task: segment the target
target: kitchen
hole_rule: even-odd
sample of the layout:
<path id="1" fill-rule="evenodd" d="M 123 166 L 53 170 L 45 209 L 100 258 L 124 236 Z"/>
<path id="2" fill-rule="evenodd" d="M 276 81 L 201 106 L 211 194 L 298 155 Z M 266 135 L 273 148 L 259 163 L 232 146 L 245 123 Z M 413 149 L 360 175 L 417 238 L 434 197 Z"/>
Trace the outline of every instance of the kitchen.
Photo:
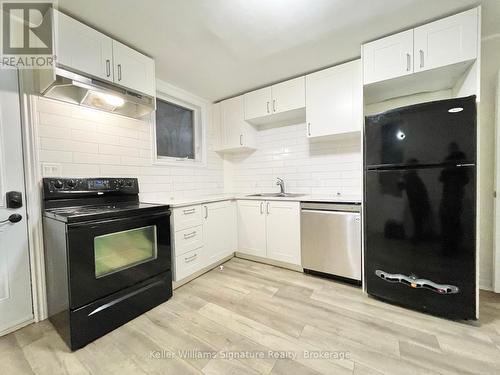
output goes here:
<path id="1" fill-rule="evenodd" d="M 2 123 L 17 123 L 18 127 L 2 127 L 1 184 L 1 241 L 9 251 L 2 274 L 0 369 L 14 373 L 320 373 L 498 373 L 500 250 L 495 246 L 496 225 L 493 193 L 496 188 L 495 121 L 498 74 L 500 67 L 498 18 L 500 10 L 496 1 L 397 2 L 386 0 L 361 10 L 346 4 L 274 1 L 261 5 L 239 2 L 148 2 L 140 5 L 110 0 L 85 4 L 64 0 L 49 9 L 56 66 L 37 69 L 2 69 Z M 345 17 L 336 28 L 328 19 L 340 14 Z"/>

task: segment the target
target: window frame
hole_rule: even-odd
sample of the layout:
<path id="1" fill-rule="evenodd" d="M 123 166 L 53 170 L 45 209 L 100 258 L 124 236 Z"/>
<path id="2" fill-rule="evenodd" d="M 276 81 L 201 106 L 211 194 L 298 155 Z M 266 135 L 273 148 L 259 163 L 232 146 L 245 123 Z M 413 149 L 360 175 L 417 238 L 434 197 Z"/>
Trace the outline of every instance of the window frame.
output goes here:
<path id="1" fill-rule="evenodd" d="M 189 98 L 181 97 L 184 95 L 173 94 L 167 93 L 165 90 L 158 91 L 155 100 L 162 100 L 193 111 L 194 133 L 194 159 L 159 156 L 157 152 L 156 125 L 156 111 L 152 113 L 151 119 L 152 125 L 152 154 L 153 164 L 160 165 L 166 165 L 184 167 L 202 167 L 206 166 L 206 118 L 207 118 L 203 104 Z"/>

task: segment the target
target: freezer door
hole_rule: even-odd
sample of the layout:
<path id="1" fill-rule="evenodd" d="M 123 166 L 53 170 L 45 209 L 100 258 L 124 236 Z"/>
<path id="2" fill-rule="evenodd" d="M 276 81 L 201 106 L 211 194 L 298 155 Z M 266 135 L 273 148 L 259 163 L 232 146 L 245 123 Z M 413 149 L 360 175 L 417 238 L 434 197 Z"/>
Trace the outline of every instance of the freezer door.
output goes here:
<path id="1" fill-rule="evenodd" d="M 301 217 L 302 267 L 307 270 L 312 270 L 359 281 L 361 280 L 361 233 L 360 214 L 356 212 L 350 212 L 328 211 L 309 209 L 302 209 Z"/>
<path id="2" fill-rule="evenodd" d="M 475 163 L 476 157 L 476 109 L 475 96 L 472 97 L 431 102 L 393 110 L 377 115 L 365 117 L 365 167 L 369 168 L 379 166 L 430 165 L 435 165 L 445 163 Z"/>
<path id="3" fill-rule="evenodd" d="M 365 176 L 365 277 L 368 293 L 395 303 L 434 314 L 456 319 L 471 319 L 476 317 L 476 244 L 475 232 L 476 214 L 476 176 L 475 167 L 450 167 L 377 171 L 366 171 Z"/>

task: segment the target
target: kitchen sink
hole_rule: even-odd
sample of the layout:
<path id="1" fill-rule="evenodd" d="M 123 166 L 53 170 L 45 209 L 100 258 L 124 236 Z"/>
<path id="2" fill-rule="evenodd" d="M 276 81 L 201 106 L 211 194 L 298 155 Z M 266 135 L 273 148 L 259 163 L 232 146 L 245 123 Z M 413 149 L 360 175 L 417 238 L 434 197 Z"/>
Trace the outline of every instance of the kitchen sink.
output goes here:
<path id="1" fill-rule="evenodd" d="M 256 194 L 246 195 L 249 197 L 281 197 L 285 198 L 290 197 L 290 198 L 295 197 L 300 197 L 305 195 L 306 194 L 288 193 L 260 193 Z"/>

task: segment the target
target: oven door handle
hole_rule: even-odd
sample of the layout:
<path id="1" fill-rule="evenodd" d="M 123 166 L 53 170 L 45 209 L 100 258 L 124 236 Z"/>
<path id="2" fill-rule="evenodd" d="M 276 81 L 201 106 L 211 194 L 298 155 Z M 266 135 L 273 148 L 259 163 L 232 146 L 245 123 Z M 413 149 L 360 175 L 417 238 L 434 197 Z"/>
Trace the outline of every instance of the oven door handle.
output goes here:
<path id="1" fill-rule="evenodd" d="M 131 217 L 127 217 L 104 219 L 94 219 L 90 221 L 71 223 L 68 224 L 68 229 L 85 227 L 100 226 L 104 224 L 109 224 L 123 222 L 123 223 L 136 221 L 146 219 L 151 219 L 165 217 L 169 217 L 171 213 L 169 209 L 168 211 L 157 212 L 149 214 L 134 215 Z"/>

